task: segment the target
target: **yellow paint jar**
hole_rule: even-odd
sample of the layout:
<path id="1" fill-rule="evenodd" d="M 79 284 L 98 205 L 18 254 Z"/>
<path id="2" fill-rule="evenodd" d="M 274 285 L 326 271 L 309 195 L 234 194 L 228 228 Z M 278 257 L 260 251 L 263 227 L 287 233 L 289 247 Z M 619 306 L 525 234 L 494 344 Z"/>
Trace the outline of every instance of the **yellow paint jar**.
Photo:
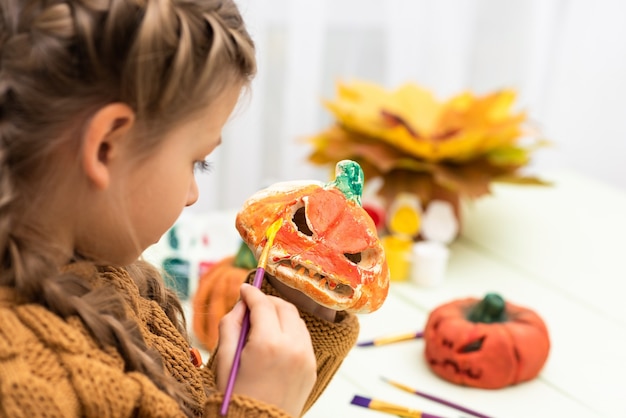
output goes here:
<path id="1" fill-rule="evenodd" d="M 387 228 L 392 235 L 399 235 L 413 237 L 417 236 L 420 230 L 421 224 L 421 208 L 419 199 L 416 195 L 409 193 L 399 193 L 395 198 L 391 205 L 387 214 Z"/>
<path id="2" fill-rule="evenodd" d="M 384 249 L 390 273 L 390 279 L 393 281 L 404 281 L 408 279 L 411 266 L 411 259 L 413 240 L 409 237 L 398 235 L 388 235 L 381 238 L 381 243 Z"/>

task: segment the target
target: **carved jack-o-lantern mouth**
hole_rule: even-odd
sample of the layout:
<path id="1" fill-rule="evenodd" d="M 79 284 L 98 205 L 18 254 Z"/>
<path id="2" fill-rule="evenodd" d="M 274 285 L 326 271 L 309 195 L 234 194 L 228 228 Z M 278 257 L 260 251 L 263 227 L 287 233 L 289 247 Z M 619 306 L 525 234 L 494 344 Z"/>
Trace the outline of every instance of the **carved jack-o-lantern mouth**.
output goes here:
<path id="1" fill-rule="evenodd" d="M 335 309 L 363 313 L 378 309 L 386 298 L 389 282 L 389 274 L 383 250 L 373 221 L 360 205 L 360 196 L 350 198 L 350 192 L 343 189 L 347 180 L 339 175 L 335 182 L 326 185 L 315 181 L 278 183 L 253 195 L 244 205 L 237 217 L 236 226 L 245 242 L 258 256 L 265 245 L 264 231 L 277 217 L 283 220 L 269 252 L 266 272 L 289 286 L 300 290 L 322 305 Z"/>
<path id="2" fill-rule="evenodd" d="M 463 375 L 471 379 L 479 379 L 482 375 L 482 370 L 474 371 L 470 368 L 463 368 L 453 359 L 449 359 L 439 360 L 430 359 L 429 363 L 431 367 L 441 367 L 445 369 L 448 368 L 452 369 L 455 374 L 459 375 Z"/>
<path id="3" fill-rule="evenodd" d="M 291 279 L 288 281 L 298 281 L 302 282 L 306 281 L 317 288 L 321 292 L 329 293 L 333 292 L 335 298 L 348 300 L 353 297 L 354 291 L 349 285 L 337 282 L 315 271 L 313 266 L 308 267 L 294 262 L 287 262 L 281 260 L 277 263 L 272 263 L 268 264 L 267 271 L 282 279 Z"/>
<path id="4" fill-rule="evenodd" d="M 466 366 L 469 362 L 463 360 L 463 354 L 474 353 L 480 351 L 487 336 L 482 336 L 462 345 L 455 349 L 455 342 L 444 337 L 441 342 L 441 347 L 447 347 L 455 357 L 450 356 L 439 359 L 431 357 L 427 360 L 431 368 L 438 368 L 447 369 L 446 373 L 452 373 L 457 375 L 461 375 L 469 379 L 481 379 L 483 371 L 482 368 L 476 368 Z M 437 329 L 438 325 L 437 323 L 433 329 Z"/>

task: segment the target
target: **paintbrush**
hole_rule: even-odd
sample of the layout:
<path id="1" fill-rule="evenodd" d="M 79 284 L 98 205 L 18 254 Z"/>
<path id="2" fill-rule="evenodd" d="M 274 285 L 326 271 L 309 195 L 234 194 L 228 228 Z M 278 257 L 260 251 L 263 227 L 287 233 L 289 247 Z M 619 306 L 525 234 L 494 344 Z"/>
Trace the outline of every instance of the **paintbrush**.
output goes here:
<path id="1" fill-rule="evenodd" d="M 445 405 L 463 412 L 470 415 L 480 418 L 490 418 L 489 416 L 485 415 L 462 406 L 443 399 L 411 388 L 401 383 L 395 382 L 383 377 L 382 380 L 402 390 L 436 402 Z"/>
<path id="2" fill-rule="evenodd" d="M 221 409 L 221 415 L 226 416 L 231 398 L 236 376 L 238 371 L 240 360 L 242 350 L 246 340 L 250 325 L 250 311 L 246 310 L 243 320 L 240 334 L 233 362 L 227 384 Z M 258 261 L 254 279 L 252 285 L 257 288 L 261 287 L 266 268 L 269 251 L 273 244 L 274 239 L 278 231 L 282 225 L 282 219 L 277 219 L 266 231 L 266 242 Z"/>
<path id="3" fill-rule="evenodd" d="M 376 346 L 389 344 L 398 342 L 405 341 L 422 338 L 423 336 L 423 332 L 413 332 L 409 333 L 392 336 L 384 337 L 380 337 L 369 341 L 365 341 L 357 343 L 357 346 L 361 347 L 370 346 Z"/>
<path id="4" fill-rule="evenodd" d="M 386 413 L 406 418 L 444 418 L 440 416 L 427 413 L 417 410 L 375 399 L 372 399 L 357 395 L 352 398 L 351 404 Z"/>

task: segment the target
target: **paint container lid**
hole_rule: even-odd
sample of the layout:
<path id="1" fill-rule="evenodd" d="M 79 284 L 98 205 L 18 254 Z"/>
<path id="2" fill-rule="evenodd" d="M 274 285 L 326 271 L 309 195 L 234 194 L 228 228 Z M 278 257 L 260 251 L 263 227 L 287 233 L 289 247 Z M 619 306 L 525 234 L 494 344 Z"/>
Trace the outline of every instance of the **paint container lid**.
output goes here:
<path id="1" fill-rule="evenodd" d="M 446 244 L 452 242 L 457 235 L 459 230 L 459 224 L 454 212 L 454 208 L 449 202 L 441 200 L 433 200 L 428 205 L 425 212 L 422 217 L 421 235 L 428 241 L 435 241 Z"/>

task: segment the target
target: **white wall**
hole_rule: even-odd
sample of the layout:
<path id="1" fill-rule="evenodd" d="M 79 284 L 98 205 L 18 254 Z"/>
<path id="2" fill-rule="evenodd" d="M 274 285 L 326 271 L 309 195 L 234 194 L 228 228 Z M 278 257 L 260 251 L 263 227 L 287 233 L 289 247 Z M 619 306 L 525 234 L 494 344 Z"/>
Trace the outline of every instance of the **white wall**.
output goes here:
<path id="1" fill-rule="evenodd" d="M 466 89 L 480 94 L 504 87 L 517 89 L 519 107 L 527 111 L 554 146 L 538 151 L 531 170 L 540 175 L 542 170 L 566 168 L 575 170 L 626 190 L 626 11 L 626 2 L 618 0 L 237 0 L 257 45 L 259 73 L 252 87 L 252 95 L 237 113 L 224 133 L 224 143 L 211 159 L 216 167 L 214 172 L 200 177 L 201 199 L 192 211 L 238 207 L 254 191 L 275 181 L 308 178 L 327 179 L 326 171 L 305 162 L 310 148 L 300 140 L 325 128 L 332 120 L 321 105 L 321 99 L 334 97 L 335 81 L 356 78 L 370 80 L 392 88 L 406 81 L 413 81 L 431 89 L 443 99 Z"/>

